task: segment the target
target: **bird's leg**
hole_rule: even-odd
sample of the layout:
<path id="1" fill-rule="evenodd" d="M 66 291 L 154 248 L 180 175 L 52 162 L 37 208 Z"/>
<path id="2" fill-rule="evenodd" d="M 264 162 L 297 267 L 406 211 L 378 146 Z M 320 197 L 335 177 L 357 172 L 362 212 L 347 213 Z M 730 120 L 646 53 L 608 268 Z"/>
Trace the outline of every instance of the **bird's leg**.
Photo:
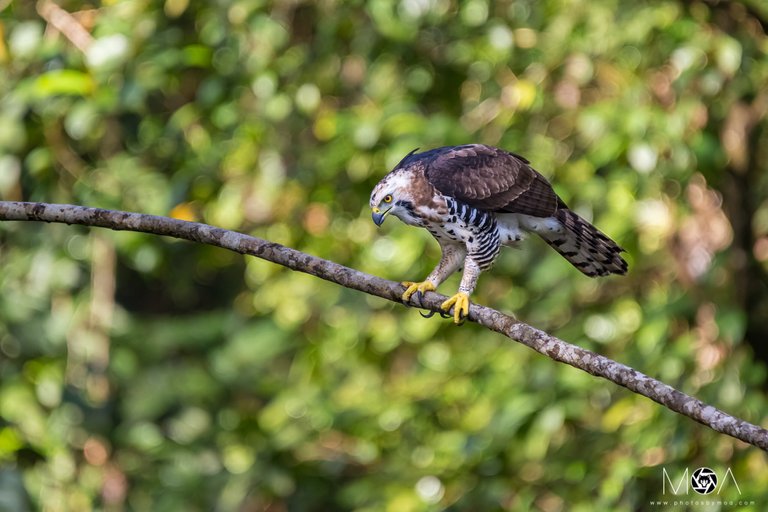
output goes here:
<path id="1" fill-rule="evenodd" d="M 416 282 L 406 281 L 401 283 L 406 288 L 402 295 L 402 300 L 407 303 L 414 294 L 420 306 L 423 294 L 429 291 L 433 291 L 448 277 L 457 270 L 466 254 L 466 250 L 462 246 L 455 244 L 441 244 L 442 253 L 440 262 L 424 281 L 420 282 Z"/>
<path id="2" fill-rule="evenodd" d="M 453 306 L 453 316 L 455 324 L 462 324 L 464 320 L 469 314 L 469 298 L 475 287 L 481 271 L 480 267 L 473 258 L 467 257 L 464 262 L 464 269 L 458 292 L 441 304 L 440 308 L 448 314 Z"/>

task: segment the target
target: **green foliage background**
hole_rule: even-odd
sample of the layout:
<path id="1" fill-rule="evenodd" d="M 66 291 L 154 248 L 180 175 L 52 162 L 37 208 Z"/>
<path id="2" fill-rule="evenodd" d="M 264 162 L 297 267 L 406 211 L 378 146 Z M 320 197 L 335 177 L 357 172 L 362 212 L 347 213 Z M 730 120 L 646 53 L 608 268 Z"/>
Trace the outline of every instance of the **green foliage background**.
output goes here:
<path id="1" fill-rule="evenodd" d="M 55 18 L 50 2 L 0 1 L 0 199 L 70 203 L 188 218 L 253 234 L 390 279 L 414 279 L 426 276 L 440 254 L 428 234 L 390 220 L 377 232 L 366 207 L 370 188 L 412 148 L 481 142 L 520 152 L 553 181 L 564 200 L 627 248 L 628 277 L 588 280 L 536 239 L 504 255 L 483 279 L 473 300 L 511 313 L 543 330 L 623 362 L 749 421 L 768 426 L 765 365 L 768 358 L 768 211 L 766 173 L 768 90 L 768 9 L 764 2 L 530 0 L 526 1 L 374 0 L 216 0 L 59 2 L 74 18 Z M 707 429 L 614 385 L 551 361 L 472 324 L 461 327 L 250 258 L 207 247 L 134 233 L 26 223 L 0 223 L 0 510 L 298 510 L 416 511 L 429 510 L 679 510 L 687 507 L 660 506 L 663 468 L 675 479 L 687 468 L 732 469 L 742 494 L 726 486 L 719 498 L 745 501 L 746 505 L 691 505 L 694 510 L 764 510 L 768 503 L 768 462 L 763 452 Z M 78 30 L 85 29 L 86 45 L 76 45 Z"/>

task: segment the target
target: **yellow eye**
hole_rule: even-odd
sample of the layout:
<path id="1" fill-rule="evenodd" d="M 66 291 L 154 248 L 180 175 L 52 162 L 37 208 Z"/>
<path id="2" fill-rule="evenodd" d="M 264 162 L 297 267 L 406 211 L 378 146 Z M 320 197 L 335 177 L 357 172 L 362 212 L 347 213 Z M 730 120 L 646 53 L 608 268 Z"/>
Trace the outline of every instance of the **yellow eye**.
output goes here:
<path id="1" fill-rule="evenodd" d="M 390 195 L 386 195 L 383 199 L 384 202 L 387 203 L 391 203 L 393 199 L 394 198 Z"/>

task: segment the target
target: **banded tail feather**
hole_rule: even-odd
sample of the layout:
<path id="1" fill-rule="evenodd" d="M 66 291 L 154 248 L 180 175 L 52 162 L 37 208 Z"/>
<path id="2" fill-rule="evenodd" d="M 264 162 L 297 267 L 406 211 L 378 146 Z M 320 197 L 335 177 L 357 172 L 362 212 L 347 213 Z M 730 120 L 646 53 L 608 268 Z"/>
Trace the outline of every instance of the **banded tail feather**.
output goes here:
<path id="1" fill-rule="evenodd" d="M 585 275 L 592 277 L 603 276 L 611 274 L 626 275 L 628 264 L 619 254 L 625 251 L 611 239 L 591 224 L 569 209 L 560 207 L 555 214 L 555 218 L 563 225 L 564 229 L 560 231 L 546 231 L 537 233 L 540 237 Z"/>

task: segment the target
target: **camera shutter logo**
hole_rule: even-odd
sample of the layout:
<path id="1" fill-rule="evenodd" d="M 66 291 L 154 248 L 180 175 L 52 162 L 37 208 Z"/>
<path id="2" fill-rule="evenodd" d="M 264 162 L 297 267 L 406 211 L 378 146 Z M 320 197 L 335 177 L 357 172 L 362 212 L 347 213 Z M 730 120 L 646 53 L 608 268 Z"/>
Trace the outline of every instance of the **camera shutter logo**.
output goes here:
<path id="1" fill-rule="evenodd" d="M 716 474 L 712 469 L 705 467 L 697 468 L 692 474 L 691 479 L 691 488 L 698 493 L 704 495 L 712 493 L 717 488 L 718 478 Z"/>

